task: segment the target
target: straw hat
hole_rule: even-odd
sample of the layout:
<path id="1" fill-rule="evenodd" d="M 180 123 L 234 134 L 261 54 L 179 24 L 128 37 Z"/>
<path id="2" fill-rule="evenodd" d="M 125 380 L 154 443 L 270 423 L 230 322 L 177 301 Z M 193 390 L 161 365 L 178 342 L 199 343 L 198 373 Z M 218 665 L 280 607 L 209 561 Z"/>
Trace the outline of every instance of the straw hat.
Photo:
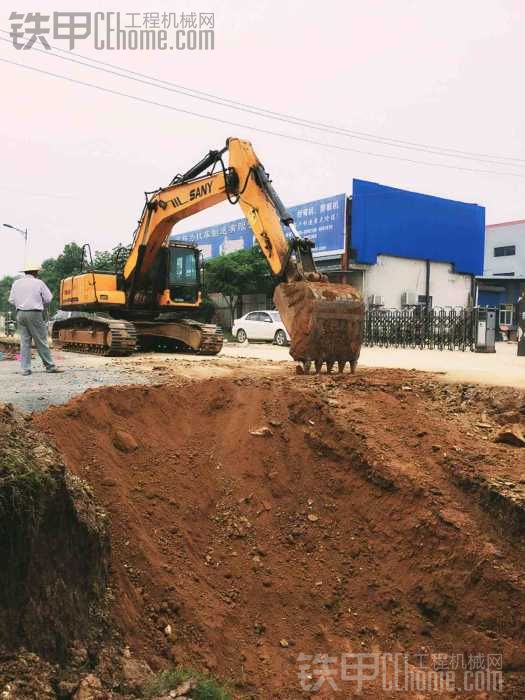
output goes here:
<path id="1" fill-rule="evenodd" d="M 33 262 L 29 262 L 31 263 L 26 263 L 22 270 L 24 272 L 37 272 L 41 270 L 41 265 L 37 264 Z"/>

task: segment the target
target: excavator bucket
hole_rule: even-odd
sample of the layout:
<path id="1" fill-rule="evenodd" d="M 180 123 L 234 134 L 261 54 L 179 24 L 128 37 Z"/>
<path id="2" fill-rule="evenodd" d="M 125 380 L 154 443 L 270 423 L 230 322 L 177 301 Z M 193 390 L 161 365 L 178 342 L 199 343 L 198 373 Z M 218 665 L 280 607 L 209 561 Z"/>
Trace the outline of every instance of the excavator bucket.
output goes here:
<path id="1" fill-rule="evenodd" d="M 362 341 L 364 314 L 364 306 L 359 292 L 350 285 L 317 281 L 299 281 L 278 284 L 274 293 L 274 302 L 291 339 L 290 355 L 302 365 L 302 371 L 308 373 L 313 362 L 318 373 L 325 362 L 329 373 L 337 362 L 338 371 L 342 372 L 348 361 L 353 374 L 356 368 Z"/>

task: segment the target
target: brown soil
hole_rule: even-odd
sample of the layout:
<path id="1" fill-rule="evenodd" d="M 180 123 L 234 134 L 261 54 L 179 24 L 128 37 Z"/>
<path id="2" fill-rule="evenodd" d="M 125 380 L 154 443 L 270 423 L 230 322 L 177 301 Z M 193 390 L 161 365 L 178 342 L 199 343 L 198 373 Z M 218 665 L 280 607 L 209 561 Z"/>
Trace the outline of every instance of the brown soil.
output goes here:
<path id="1" fill-rule="evenodd" d="M 165 386 L 94 389 L 69 403 L 34 417 L 34 423 L 57 444 L 69 469 L 87 480 L 110 516 L 112 544 L 111 576 L 115 619 L 134 655 L 146 658 L 155 669 L 175 662 L 207 668 L 220 677 L 232 679 L 240 696 L 286 699 L 306 696 L 299 686 L 297 655 L 364 651 L 503 655 L 505 692 L 497 697 L 525 698 L 525 596 L 523 535 L 525 531 L 525 450 L 492 441 L 501 423 L 524 421 L 525 396 L 514 391 L 440 384 L 427 374 L 392 370 L 362 370 L 355 376 L 225 378 L 196 381 L 177 379 Z M 366 688 L 362 697 L 383 698 L 379 687 Z M 339 683 L 342 697 L 351 697 L 354 687 Z M 327 683 L 317 697 L 334 697 Z"/>

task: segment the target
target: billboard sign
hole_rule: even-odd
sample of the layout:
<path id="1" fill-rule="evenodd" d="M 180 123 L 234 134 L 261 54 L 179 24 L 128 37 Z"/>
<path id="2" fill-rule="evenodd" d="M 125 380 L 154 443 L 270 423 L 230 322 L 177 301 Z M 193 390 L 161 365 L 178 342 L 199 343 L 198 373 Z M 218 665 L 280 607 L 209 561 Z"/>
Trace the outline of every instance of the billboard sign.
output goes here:
<path id="1" fill-rule="evenodd" d="M 294 218 L 296 226 L 301 235 L 309 238 L 315 243 L 314 256 L 329 253 L 339 254 L 344 252 L 346 209 L 346 194 L 340 194 L 289 207 L 291 214 Z M 252 247 L 256 241 L 246 218 L 232 221 L 182 233 L 171 234 L 170 239 L 194 243 L 200 248 L 206 259 Z M 285 234 L 289 233 L 285 226 Z"/>

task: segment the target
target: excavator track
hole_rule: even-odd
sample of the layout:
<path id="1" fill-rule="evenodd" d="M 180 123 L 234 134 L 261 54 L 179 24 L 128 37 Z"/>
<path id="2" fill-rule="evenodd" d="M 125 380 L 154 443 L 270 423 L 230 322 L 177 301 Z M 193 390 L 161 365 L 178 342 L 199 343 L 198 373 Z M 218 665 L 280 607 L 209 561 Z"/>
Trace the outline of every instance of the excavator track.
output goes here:
<path id="1" fill-rule="evenodd" d="M 146 348 L 164 349 L 164 345 L 169 350 L 170 343 L 179 350 L 202 355 L 217 355 L 223 347 L 223 332 L 217 325 L 207 324 L 191 319 L 171 320 L 145 321 L 137 321 L 135 325 L 137 332 L 139 346 Z"/>
<path id="2" fill-rule="evenodd" d="M 219 353 L 223 347 L 224 337 L 222 329 L 214 324 L 205 324 L 194 321 L 185 321 L 184 322 L 199 327 L 201 334 L 201 341 L 200 346 L 196 351 L 197 354 L 204 355 L 215 355 Z"/>
<path id="3" fill-rule="evenodd" d="M 54 345 L 65 351 L 82 352 L 107 356 L 129 356 L 134 352 L 137 342 L 137 334 L 135 326 L 132 322 L 100 316 L 91 316 L 87 314 L 60 321 L 56 321 L 53 325 L 53 337 Z"/>

